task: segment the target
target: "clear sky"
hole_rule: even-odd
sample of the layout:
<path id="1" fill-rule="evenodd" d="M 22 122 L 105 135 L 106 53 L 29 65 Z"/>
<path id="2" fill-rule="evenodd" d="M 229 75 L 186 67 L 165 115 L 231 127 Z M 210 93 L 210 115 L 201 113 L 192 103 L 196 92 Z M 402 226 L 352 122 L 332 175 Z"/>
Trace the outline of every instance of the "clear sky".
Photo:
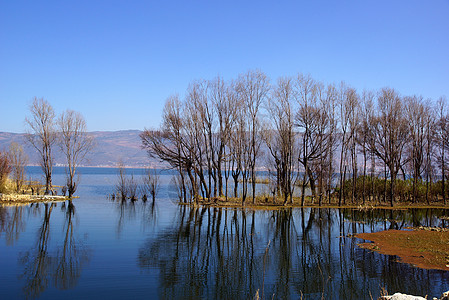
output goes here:
<path id="1" fill-rule="evenodd" d="M 24 120 L 33 97 L 43 97 L 51 103 L 57 113 L 69 108 L 79 111 L 85 116 L 89 130 L 142 129 L 146 127 L 158 127 L 165 99 L 173 93 L 184 94 L 189 82 L 195 79 L 211 79 L 218 75 L 231 79 L 250 69 L 261 69 L 274 81 L 279 76 L 295 75 L 300 71 L 326 83 L 344 81 L 358 90 L 369 89 L 375 90 L 387 86 L 395 88 L 403 95 L 419 94 L 426 98 L 436 99 L 442 95 L 449 97 L 449 0 L 408 0 L 254 1 L 78 1 L 20 1 L 0 0 L 0 131 L 24 132 Z"/>

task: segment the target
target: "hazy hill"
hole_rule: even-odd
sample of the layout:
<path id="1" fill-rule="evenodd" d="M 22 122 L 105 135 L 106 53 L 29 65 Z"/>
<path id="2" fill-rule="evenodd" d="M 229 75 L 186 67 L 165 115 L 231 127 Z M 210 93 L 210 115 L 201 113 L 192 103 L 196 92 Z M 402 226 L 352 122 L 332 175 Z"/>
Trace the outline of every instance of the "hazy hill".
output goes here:
<path id="1" fill-rule="evenodd" d="M 125 130 L 121 131 L 98 131 L 88 133 L 93 136 L 95 141 L 95 146 L 91 153 L 88 155 L 87 160 L 84 164 L 86 166 L 93 166 L 116 167 L 119 161 L 122 160 L 124 165 L 132 167 L 144 167 L 149 165 L 153 167 L 161 167 L 162 164 L 153 159 L 149 159 L 147 153 L 141 149 L 141 143 L 139 135 L 142 131 L 134 130 Z M 0 150 L 7 150 L 11 142 L 17 142 L 23 146 L 30 159 L 29 165 L 37 165 L 39 162 L 38 157 L 35 150 L 25 142 L 25 135 L 16 133 L 0 132 Z M 55 165 L 63 164 L 64 160 L 59 150 L 59 148 L 55 147 Z"/>

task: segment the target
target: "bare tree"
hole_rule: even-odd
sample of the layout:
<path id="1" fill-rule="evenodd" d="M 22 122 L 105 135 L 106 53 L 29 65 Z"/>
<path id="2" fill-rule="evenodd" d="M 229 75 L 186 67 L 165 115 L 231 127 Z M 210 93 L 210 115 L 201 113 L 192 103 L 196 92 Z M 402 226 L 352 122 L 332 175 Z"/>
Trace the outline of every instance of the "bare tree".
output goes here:
<path id="1" fill-rule="evenodd" d="M 128 196 L 128 184 L 125 167 L 122 161 L 120 160 L 118 164 L 118 172 L 119 170 L 116 186 L 116 191 L 121 200 L 122 201 L 126 201 L 126 200 Z"/>
<path id="2" fill-rule="evenodd" d="M 138 199 L 137 194 L 139 187 L 139 185 L 137 181 L 134 177 L 134 174 L 130 174 L 132 175 L 128 177 L 126 181 L 127 196 L 131 199 L 130 200 L 134 202 L 135 201 Z"/>
<path id="3" fill-rule="evenodd" d="M 268 110 L 272 127 L 264 131 L 264 139 L 270 154 L 274 162 L 274 166 L 276 170 L 276 185 L 280 190 L 284 198 L 284 206 L 290 198 L 291 203 L 294 187 L 294 179 L 295 175 L 294 168 L 296 159 L 295 154 L 294 111 L 293 106 L 294 90 L 293 86 L 294 82 L 292 78 L 280 78 L 277 83 L 276 87 L 272 91 L 272 95 L 268 102 Z"/>
<path id="4" fill-rule="evenodd" d="M 427 204 L 431 204 L 430 203 L 431 194 L 430 196 L 431 189 L 430 191 L 430 184 L 433 182 L 434 168 L 432 157 L 433 157 L 436 137 L 435 134 L 436 128 L 435 115 L 433 110 L 431 109 L 430 104 L 425 105 L 424 120 L 425 145 L 424 151 L 425 155 L 425 163 L 426 185 L 426 200 Z"/>
<path id="5" fill-rule="evenodd" d="M 408 122 L 404 116 L 403 104 L 401 98 L 395 90 L 389 88 L 385 88 L 380 91 L 378 99 L 378 111 L 379 115 L 373 119 L 369 133 L 373 143 L 369 143 L 370 149 L 378 158 L 382 160 L 388 169 L 390 176 L 390 203 L 393 207 L 395 196 L 395 183 L 397 175 L 401 167 L 404 163 L 404 152 L 409 134 Z"/>
<path id="6" fill-rule="evenodd" d="M 339 116 L 340 126 L 340 172 L 339 205 L 346 201 L 345 196 L 344 185 L 346 178 L 347 169 L 350 162 L 354 172 L 356 168 L 355 145 L 354 140 L 355 128 L 355 121 L 354 110 L 356 109 L 358 101 L 358 96 L 355 89 L 348 87 L 342 82 L 340 86 L 338 99 L 340 118 Z M 354 195 L 354 190 L 351 190 L 352 194 Z M 349 150 L 351 155 L 348 154 Z"/>
<path id="7" fill-rule="evenodd" d="M 3 153 L 0 149 L 0 193 L 3 193 L 5 188 L 5 183 L 8 176 L 11 171 L 11 167 L 8 156 L 8 153 L 4 152 Z"/>
<path id="8" fill-rule="evenodd" d="M 40 163 L 45 176 L 45 194 L 51 193 L 52 189 L 53 151 L 53 147 L 56 142 L 57 138 L 54 121 L 55 115 L 53 108 L 47 101 L 42 98 L 35 97 L 30 107 L 31 117 L 25 119 L 28 126 L 27 130 L 28 132 L 26 136 L 29 143 L 33 146 L 40 156 Z"/>
<path id="9" fill-rule="evenodd" d="M 72 110 L 68 110 L 62 114 L 58 120 L 60 135 L 60 147 L 62 152 L 65 156 L 67 165 L 66 168 L 66 173 L 68 196 L 72 197 L 76 190 L 79 180 L 79 176 L 76 176 L 76 169 L 84 160 L 86 156 L 91 150 L 93 146 L 93 138 L 87 134 L 86 123 L 82 115 L 79 113 Z"/>
<path id="10" fill-rule="evenodd" d="M 321 206 L 323 198 L 326 196 L 326 193 L 330 193 L 330 187 L 332 179 L 333 165 L 333 152 L 336 144 L 335 139 L 336 124 L 334 108 L 333 107 L 336 100 L 335 92 L 332 85 L 325 88 L 322 83 L 317 83 L 318 101 L 317 105 L 320 112 L 319 114 L 317 130 L 318 148 L 319 155 L 315 163 L 313 163 L 315 172 L 318 179 L 319 205 Z"/>
<path id="11" fill-rule="evenodd" d="M 426 123 L 429 118 L 430 109 L 423 103 L 422 97 L 413 96 L 404 98 L 405 103 L 407 118 L 409 122 L 410 139 L 408 144 L 408 148 L 406 162 L 409 167 L 413 178 L 412 191 L 412 196 L 413 202 L 417 202 L 417 187 L 418 181 L 422 179 L 423 168 L 425 160 L 425 146 L 427 137 L 426 128 Z"/>
<path id="12" fill-rule="evenodd" d="M 446 205 L 446 188 L 445 184 L 446 176 L 446 170 L 447 166 L 445 162 L 446 158 L 446 150 L 449 150 L 449 114 L 445 97 L 440 97 L 437 104 L 437 113 L 436 136 L 436 140 L 438 144 L 437 150 L 438 148 L 437 159 L 441 172 L 442 179 L 441 189 L 444 205 Z"/>
<path id="13" fill-rule="evenodd" d="M 298 108 L 295 118 L 295 125 L 298 130 L 299 140 L 299 151 L 298 160 L 304 170 L 301 191 L 301 205 L 304 206 L 305 196 L 305 191 L 307 184 L 310 184 L 312 192 L 312 197 L 315 198 L 316 192 L 315 175 L 314 177 L 313 167 L 317 160 L 319 160 L 321 154 L 320 150 L 322 145 L 320 144 L 321 140 L 321 126 L 322 122 L 325 122 L 326 114 L 318 105 L 317 83 L 309 76 L 304 76 L 300 73 L 296 81 Z"/>
<path id="14" fill-rule="evenodd" d="M 147 150 L 150 157 L 156 158 L 166 162 L 173 168 L 177 170 L 179 175 L 177 182 L 180 188 L 181 199 L 185 202 L 192 200 L 187 198 L 188 192 L 188 185 L 192 189 L 191 196 L 197 200 L 198 196 L 198 192 L 195 173 L 196 163 L 194 157 L 196 155 L 193 145 L 195 139 L 192 135 L 192 132 L 188 129 L 185 107 L 177 95 L 168 98 L 165 104 L 163 115 L 163 123 L 160 130 L 151 130 L 147 129 L 140 135 L 142 142 L 142 147 Z M 191 184 L 187 185 L 187 180 L 190 180 Z"/>
<path id="15" fill-rule="evenodd" d="M 25 178 L 25 167 L 28 162 L 28 157 L 24 151 L 21 145 L 14 142 L 12 142 L 9 147 L 9 158 L 12 169 L 13 179 L 15 183 L 16 187 L 16 192 L 19 193 L 23 185 Z"/>
<path id="16" fill-rule="evenodd" d="M 147 168 L 145 173 L 144 176 L 143 181 L 145 190 L 148 191 L 152 198 L 153 204 L 155 201 L 155 199 L 160 187 L 160 180 L 159 176 L 154 169 Z"/>
<path id="17" fill-rule="evenodd" d="M 369 139 L 370 121 L 374 115 L 374 94 L 369 91 L 364 91 L 361 100 L 359 119 L 360 123 L 357 129 L 358 130 L 357 139 L 357 143 L 361 146 L 361 150 L 363 157 L 362 197 L 363 204 L 365 204 L 366 198 L 366 188 L 367 166 L 368 158 L 370 155 L 368 143 L 370 142 Z M 371 180 L 373 180 L 373 172 L 371 175 Z M 374 172 L 374 165 L 371 171 Z"/>
<path id="18" fill-rule="evenodd" d="M 229 147 L 231 135 L 231 131 L 236 118 L 237 102 L 236 94 L 232 86 L 227 85 L 222 78 L 218 77 L 209 83 L 210 87 L 211 99 L 216 117 L 217 121 L 217 131 L 213 137 L 213 154 L 214 180 L 215 178 L 214 187 L 214 193 L 216 193 L 217 187 L 219 196 L 223 196 L 223 177 L 222 172 L 226 157 L 226 151 Z M 227 179 L 229 176 L 229 170 L 225 170 L 226 190 L 226 198 L 227 196 Z"/>
<path id="19" fill-rule="evenodd" d="M 248 149 L 249 153 L 248 158 L 252 187 L 252 195 L 253 203 L 255 203 L 256 167 L 256 162 L 259 155 L 261 142 L 259 133 L 261 128 L 260 125 L 260 111 L 262 103 L 265 101 L 270 89 L 269 80 L 267 76 L 262 71 L 249 71 L 239 77 L 238 93 L 240 98 L 244 101 L 246 110 L 248 115 L 247 130 L 249 134 L 250 142 Z"/>

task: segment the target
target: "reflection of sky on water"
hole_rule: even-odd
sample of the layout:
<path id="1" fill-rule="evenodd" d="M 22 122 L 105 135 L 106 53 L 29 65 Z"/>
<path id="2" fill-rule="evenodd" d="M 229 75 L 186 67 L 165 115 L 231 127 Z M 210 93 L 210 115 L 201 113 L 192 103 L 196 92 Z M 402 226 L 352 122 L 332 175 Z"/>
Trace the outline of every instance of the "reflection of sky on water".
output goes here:
<path id="1" fill-rule="evenodd" d="M 449 211 L 427 210 L 393 211 L 389 210 L 362 211 L 326 209 L 299 209 L 275 211 L 257 211 L 234 209 L 193 209 L 178 206 L 169 198 L 171 178 L 167 175 L 160 176 L 163 183 L 155 205 L 150 201 L 124 202 L 108 200 L 107 195 L 113 192 L 116 176 L 116 169 L 83 169 L 78 199 L 73 200 L 73 212 L 70 211 L 68 202 L 63 203 L 0 207 L 0 282 L 9 282 L 0 286 L 0 293 L 5 299 L 36 295 L 46 298 L 82 298 L 86 296 L 98 298 L 252 298 L 257 291 L 267 299 L 299 298 L 302 293 L 310 298 L 352 299 L 369 299 L 369 290 L 376 298 L 381 287 L 385 287 L 391 292 L 399 291 L 412 294 L 438 296 L 449 284 L 449 272 L 422 270 L 395 262 L 396 258 L 367 251 L 356 247 L 359 240 L 348 237 L 354 233 L 376 231 L 389 228 L 393 223 L 401 229 L 408 225 L 441 226 L 440 214 L 448 215 Z M 54 185 L 64 183 L 63 169 L 57 168 L 54 175 Z M 40 289 L 38 293 L 33 293 L 29 283 Z"/>

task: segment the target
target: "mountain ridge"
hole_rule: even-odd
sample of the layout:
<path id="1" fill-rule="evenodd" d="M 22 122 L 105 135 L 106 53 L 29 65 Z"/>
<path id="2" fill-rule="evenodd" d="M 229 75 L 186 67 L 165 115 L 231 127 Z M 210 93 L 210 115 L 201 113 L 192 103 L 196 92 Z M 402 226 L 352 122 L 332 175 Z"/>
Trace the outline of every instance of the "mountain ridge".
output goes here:
<path id="1" fill-rule="evenodd" d="M 92 131 L 87 133 L 94 138 L 94 147 L 91 152 L 86 155 L 86 159 L 81 166 L 92 167 L 116 167 L 121 162 L 128 167 L 145 167 L 160 168 L 165 165 L 154 158 L 150 158 L 145 150 L 141 148 L 141 141 L 139 135 L 142 131 L 140 130 L 121 130 L 117 131 Z M 29 159 L 29 165 L 39 165 L 39 158 L 37 152 L 33 149 L 31 145 L 26 142 L 25 133 L 20 133 L 4 132 L 0 131 L 0 150 L 7 151 L 11 142 L 16 142 L 22 146 Z M 55 165 L 64 165 L 64 158 L 58 146 L 55 146 L 54 159 Z"/>

